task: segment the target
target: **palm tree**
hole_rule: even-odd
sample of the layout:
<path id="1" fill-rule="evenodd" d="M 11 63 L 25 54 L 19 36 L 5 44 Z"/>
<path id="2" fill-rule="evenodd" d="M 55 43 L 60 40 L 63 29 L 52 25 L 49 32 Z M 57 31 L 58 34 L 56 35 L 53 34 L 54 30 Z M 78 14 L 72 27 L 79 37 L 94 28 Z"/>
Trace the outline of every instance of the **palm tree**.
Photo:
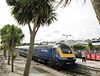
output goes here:
<path id="1" fill-rule="evenodd" d="M 16 27 L 13 25 L 10 27 L 9 33 L 9 37 L 11 46 L 11 53 L 12 59 L 11 64 L 12 62 L 12 67 L 11 71 L 13 72 L 14 70 L 13 68 L 14 64 L 13 66 L 14 56 L 14 51 L 17 44 L 20 44 L 21 40 L 23 39 L 24 35 L 21 30 L 20 28 Z"/>
<path id="2" fill-rule="evenodd" d="M 51 24 L 55 19 L 56 21 L 55 15 L 56 17 L 56 13 L 54 13 L 54 9 L 52 3 L 53 2 L 55 1 L 53 0 L 6 0 L 8 4 L 8 5 L 12 6 L 12 14 L 19 24 L 23 24 L 23 25 L 27 24 L 29 28 L 30 32 L 30 41 L 29 52 L 27 58 L 27 60 L 24 72 L 24 76 L 29 76 L 29 72 L 32 56 L 32 51 L 34 46 L 35 38 L 36 35 L 38 30 L 39 30 L 40 26 L 43 26 Z M 33 24 L 31 27 L 30 23 L 34 23 Z"/>
<path id="3" fill-rule="evenodd" d="M 1 32 L 1 37 L 3 44 L 6 44 L 10 49 L 8 52 L 8 58 L 9 56 L 8 61 L 9 64 L 10 62 L 9 58 L 10 60 L 10 54 L 12 58 L 11 61 L 12 64 L 11 69 L 12 67 L 11 71 L 13 72 L 14 71 L 13 67 L 14 67 L 13 63 L 14 59 L 14 51 L 17 44 L 20 44 L 21 40 L 23 39 L 24 35 L 21 30 L 21 29 L 13 25 L 8 25 L 10 24 L 6 25 L 2 28 L 0 32 Z M 5 34 L 4 32 L 5 30 Z M 7 44 L 8 44 L 9 45 L 7 45 Z"/>
<path id="4" fill-rule="evenodd" d="M 8 34 L 8 30 L 10 26 L 11 25 L 5 25 L 0 31 L 1 35 L 1 39 L 2 45 L 4 48 L 2 49 L 6 50 L 7 46 L 8 47 L 10 46 L 6 44 L 10 43 L 8 41 L 8 36 L 7 32 Z M 10 65 L 10 52 L 11 52 L 9 48 L 8 51 L 8 60 L 7 64 Z"/>
<path id="5" fill-rule="evenodd" d="M 6 60 L 7 53 L 6 55 L 7 43 L 3 43 L 2 42 L 4 42 L 4 37 L 3 39 L 4 36 L 3 37 L 1 36 L 1 41 L 2 39 L 1 44 L 2 44 L 1 48 L 2 47 L 4 52 L 3 55 Z M 4 34 L 6 30 L 2 30 L 2 33 L 0 29 L 0 35 L 2 35 L 5 35 Z"/>

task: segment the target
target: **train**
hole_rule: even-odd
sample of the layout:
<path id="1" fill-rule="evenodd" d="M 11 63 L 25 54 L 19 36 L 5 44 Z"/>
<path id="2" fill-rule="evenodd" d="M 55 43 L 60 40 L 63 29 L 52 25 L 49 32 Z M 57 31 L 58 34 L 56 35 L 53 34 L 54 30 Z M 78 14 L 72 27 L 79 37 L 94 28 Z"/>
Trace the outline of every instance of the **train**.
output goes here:
<path id="1" fill-rule="evenodd" d="M 33 60 L 36 61 L 40 60 L 45 62 L 46 63 L 47 63 L 51 66 L 57 66 L 62 67 L 67 64 L 74 64 L 76 60 L 75 55 L 71 47 L 65 44 L 59 43 L 58 44 L 50 45 L 44 45 L 34 46 L 32 57 Z M 28 51 L 28 48 L 21 48 L 20 46 L 19 51 L 20 49 L 19 54 L 22 56 L 26 56 Z"/>

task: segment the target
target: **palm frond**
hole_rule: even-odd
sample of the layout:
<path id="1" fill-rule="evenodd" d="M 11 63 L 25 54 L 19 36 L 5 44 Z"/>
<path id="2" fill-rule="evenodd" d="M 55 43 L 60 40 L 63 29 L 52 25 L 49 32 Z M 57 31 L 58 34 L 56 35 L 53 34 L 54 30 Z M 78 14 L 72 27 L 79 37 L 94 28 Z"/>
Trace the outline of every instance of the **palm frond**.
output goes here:
<path id="1" fill-rule="evenodd" d="M 6 1 L 9 6 L 13 6 L 17 4 L 19 1 L 20 0 L 6 0 Z"/>
<path id="2" fill-rule="evenodd" d="M 3 27 L 0 31 L 1 35 L 1 39 L 2 43 L 5 43 L 3 44 L 8 43 L 8 44 L 10 47 L 13 39 L 15 43 L 15 45 L 19 43 L 20 43 L 24 36 L 24 34 L 23 34 L 21 29 L 16 26 L 12 25 L 7 25 Z"/>
<path id="3" fill-rule="evenodd" d="M 100 25 L 100 0 L 91 0 L 91 2 L 95 11 L 97 19 L 98 19 Z"/>

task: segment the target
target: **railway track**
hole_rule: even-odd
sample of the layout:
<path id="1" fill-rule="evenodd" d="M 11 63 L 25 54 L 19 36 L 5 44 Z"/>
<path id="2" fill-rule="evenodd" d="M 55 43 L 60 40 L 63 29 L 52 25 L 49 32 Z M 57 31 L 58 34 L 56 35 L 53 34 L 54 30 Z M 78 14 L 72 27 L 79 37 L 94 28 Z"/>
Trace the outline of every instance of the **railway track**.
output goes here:
<path id="1" fill-rule="evenodd" d="M 61 69 L 63 70 L 60 70 L 60 71 L 55 68 L 51 68 L 50 66 L 46 65 L 42 62 L 39 61 L 37 62 L 32 61 L 35 63 L 36 67 L 47 70 L 47 69 L 51 70 L 50 69 L 57 71 L 55 72 L 59 72 L 63 74 L 64 75 L 59 75 L 60 74 L 56 75 L 57 76 L 58 76 L 58 75 L 61 76 L 100 76 L 100 69 L 99 68 L 95 68 L 84 65 L 77 64 L 73 65 L 68 65 L 65 67 Z M 33 63 L 33 65 L 34 65 L 34 64 Z M 44 69 L 44 67 L 45 67 L 45 68 Z M 51 72 L 52 74 L 52 71 Z M 69 75 L 67 75 L 67 74 L 68 74 Z"/>
<path id="2" fill-rule="evenodd" d="M 63 70 L 71 73 L 72 71 L 72 74 L 76 76 L 77 74 L 85 76 L 100 76 L 100 68 L 97 68 L 84 65 L 77 64 L 70 66 L 66 66 L 66 68 L 63 68 L 65 69 Z"/>
<path id="3" fill-rule="evenodd" d="M 69 74 L 73 76 L 88 76 L 86 74 L 82 73 L 77 70 L 74 69 L 74 66 L 73 67 L 71 65 L 70 66 L 66 66 L 67 67 L 62 69 L 62 71 L 61 72 L 66 74 Z M 73 68 L 73 69 L 72 69 Z"/>
<path id="4" fill-rule="evenodd" d="M 93 67 L 90 67 L 85 65 L 75 64 L 75 65 L 71 65 L 71 66 L 68 65 L 61 70 L 59 71 L 54 68 L 51 68 L 50 66 L 46 65 L 44 63 L 41 62 L 35 62 L 36 64 L 40 64 L 36 67 L 47 70 L 45 68 L 49 68 L 49 70 L 52 69 L 52 70 L 56 70 L 56 73 L 57 71 L 65 75 L 63 75 L 62 76 L 100 76 L 100 68 L 93 68 Z M 60 75 L 59 76 L 61 76 L 61 75 L 58 74 L 58 75 L 56 75 L 56 76 Z M 44 68 L 44 67 L 46 67 Z M 42 64 L 41 63 L 42 63 Z M 42 66 L 41 66 L 42 65 Z M 38 66 L 39 66 L 39 67 Z M 51 72 L 52 73 L 52 72 Z M 68 75 L 67 75 L 68 74 Z"/>
<path id="5" fill-rule="evenodd" d="M 97 68 L 84 65 L 79 64 L 76 64 L 72 65 L 66 65 L 63 69 L 62 67 L 60 71 L 59 70 L 56 71 L 58 71 L 61 73 L 65 74 L 63 75 L 66 76 L 68 74 L 72 76 L 100 76 L 100 68 Z M 55 69 L 57 68 L 52 68 L 49 66 L 42 63 L 42 64 L 40 62 L 40 65 L 42 65 L 46 66 L 48 68 L 57 70 Z"/>
<path id="6" fill-rule="evenodd" d="M 88 76 L 88 75 L 81 73 L 77 71 L 72 70 L 71 68 L 75 68 L 74 67 L 70 65 L 70 66 L 67 67 L 67 65 L 65 68 L 61 68 L 59 71 L 57 68 L 53 67 L 51 67 L 43 63 L 39 62 L 34 62 L 39 66 L 36 66 L 36 67 L 47 70 L 52 70 L 51 73 L 54 71 L 56 71 L 56 74 L 58 72 L 64 75 L 61 75 L 57 74 L 57 76 Z"/>

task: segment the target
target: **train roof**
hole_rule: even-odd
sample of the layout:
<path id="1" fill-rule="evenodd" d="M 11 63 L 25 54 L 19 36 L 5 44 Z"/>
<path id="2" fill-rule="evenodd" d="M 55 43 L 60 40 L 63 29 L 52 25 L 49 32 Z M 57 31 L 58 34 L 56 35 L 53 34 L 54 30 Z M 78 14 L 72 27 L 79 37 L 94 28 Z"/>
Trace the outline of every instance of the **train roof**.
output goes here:
<path id="1" fill-rule="evenodd" d="M 23 48 L 28 49 L 30 47 L 28 46 L 16 46 L 16 48 Z"/>
<path id="2" fill-rule="evenodd" d="M 70 46 L 63 43 L 57 43 L 53 44 L 47 44 L 49 45 L 43 44 L 36 47 L 40 47 L 41 49 L 41 47 L 50 48 L 60 47 L 65 46 L 70 47 Z"/>
<path id="3" fill-rule="evenodd" d="M 70 46 L 63 43 L 57 43 L 53 44 L 49 44 L 47 45 L 45 44 L 39 45 L 35 45 L 34 48 L 55 48 L 65 46 L 70 47 Z M 29 46 L 18 46 L 15 48 L 22 48 L 29 49 Z"/>

